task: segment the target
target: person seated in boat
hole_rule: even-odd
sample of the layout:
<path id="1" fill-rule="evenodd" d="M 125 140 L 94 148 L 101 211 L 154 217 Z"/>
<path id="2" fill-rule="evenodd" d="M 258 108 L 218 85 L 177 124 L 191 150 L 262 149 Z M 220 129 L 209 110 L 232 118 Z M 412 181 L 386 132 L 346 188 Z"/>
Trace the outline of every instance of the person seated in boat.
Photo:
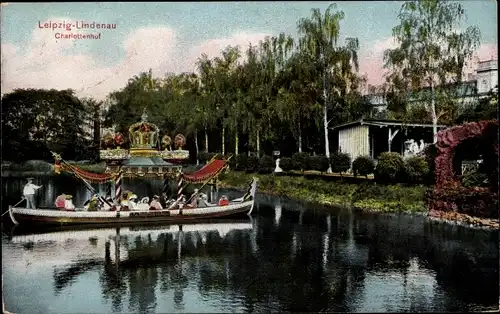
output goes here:
<path id="1" fill-rule="evenodd" d="M 205 193 L 201 193 L 197 200 L 197 207 L 200 208 L 209 207 L 211 204 L 208 203 L 208 197 Z"/>
<path id="2" fill-rule="evenodd" d="M 186 200 L 184 195 L 183 195 L 178 198 L 178 199 L 173 201 L 167 208 L 168 210 L 177 209 L 184 207 Z"/>
<path id="3" fill-rule="evenodd" d="M 129 197 L 128 200 L 128 210 L 137 210 L 138 208 L 138 206 L 137 201 L 138 197 L 137 195 L 132 193 Z"/>
<path id="4" fill-rule="evenodd" d="M 65 207 L 66 194 L 64 193 L 57 197 L 55 201 L 55 205 L 57 209 L 64 209 Z"/>
<path id="5" fill-rule="evenodd" d="M 227 197 L 228 196 L 223 195 L 220 199 L 218 203 L 219 206 L 224 206 L 229 205 L 229 201 Z"/>
<path id="6" fill-rule="evenodd" d="M 88 211 L 97 211 L 98 209 L 98 202 L 97 195 L 94 194 L 84 205 L 84 208 Z"/>
<path id="7" fill-rule="evenodd" d="M 197 207 L 198 199 L 200 195 L 199 196 L 199 191 L 198 189 L 194 189 L 194 193 L 192 195 L 189 203 L 185 205 L 188 208 L 195 208 Z"/>
<path id="8" fill-rule="evenodd" d="M 150 204 L 150 210 L 162 210 L 163 208 L 159 200 L 159 196 L 158 195 L 154 195 L 152 200 Z"/>
<path id="9" fill-rule="evenodd" d="M 166 192 L 163 192 L 161 195 L 160 202 L 164 208 L 168 207 L 168 205 L 166 205 L 170 202 L 169 200 Z"/>
<path id="10" fill-rule="evenodd" d="M 65 205 L 64 209 L 70 211 L 75 211 L 75 205 L 73 204 L 72 195 L 66 195 L 65 198 Z"/>

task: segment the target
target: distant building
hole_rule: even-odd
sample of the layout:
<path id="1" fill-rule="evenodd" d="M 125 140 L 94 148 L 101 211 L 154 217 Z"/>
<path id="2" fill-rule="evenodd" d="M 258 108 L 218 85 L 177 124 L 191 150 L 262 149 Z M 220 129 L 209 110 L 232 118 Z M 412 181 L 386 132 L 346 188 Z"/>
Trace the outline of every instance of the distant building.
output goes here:
<path id="1" fill-rule="evenodd" d="M 479 62 L 475 75 L 471 73 L 468 75 L 467 80 L 463 82 L 457 87 L 455 86 L 454 92 L 457 98 L 461 99 L 460 104 L 464 106 L 473 102 L 478 97 L 485 97 L 491 89 L 498 85 L 498 60 L 490 60 L 488 61 L 483 61 Z M 385 93 L 381 92 L 376 93 L 368 93 L 364 96 L 372 105 L 376 111 L 380 112 L 387 109 L 387 102 Z M 409 94 L 409 103 L 417 103 L 422 100 Z M 429 90 L 429 88 L 425 88 L 425 90 Z M 423 90 L 419 90 L 420 93 Z"/>
<path id="2" fill-rule="evenodd" d="M 360 156 L 369 156 L 375 159 L 383 152 L 396 152 L 404 155 L 408 141 L 413 140 L 419 144 L 421 140 L 425 145 L 433 142 L 432 124 L 424 123 L 416 123 L 392 120 L 370 119 L 362 119 L 329 128 L 338 138 L 338 145 L 337 150 L 350 155 L 352 161 Z M 446 128 L 446 125 L 437 125 L 439 130 Z"/>

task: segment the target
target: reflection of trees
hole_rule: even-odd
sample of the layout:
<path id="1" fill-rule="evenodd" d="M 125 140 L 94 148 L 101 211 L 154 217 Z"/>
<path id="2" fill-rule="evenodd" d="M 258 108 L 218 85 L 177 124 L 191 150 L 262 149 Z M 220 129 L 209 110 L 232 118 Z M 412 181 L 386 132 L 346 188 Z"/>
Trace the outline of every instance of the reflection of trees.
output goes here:
<path id="1" fill-rule="evenodd" d="M 85 261 L 78 262 L 63 270 L 54 269 L 54 289 L 56 294 L 61 293 L 63 289 L 75 282 L 76 278 L 82 274 L 98 266 L 101 262 L 97 260 L 83 260 Z"/>
<path id="2" fill-rule="evenodd" d="M 445 303 L 462 299 L 467 303 L 492 304 L 498 295 L 498 241 L 486 234 L 425 223 L 423 219 L 402 216 L 398 218 L 379 215 L 353 214 L 339 214 L 328 219 L 322 214 L 307 212 L 302 216 L 303 224 L 298 224 L 299 214 L 291 212 L 285 205 L 278 225 L 273 215 L 258 216 L 254 230 L 233 230 L 223 237 L 216 231 L 202 232 L 184 232 L 181 237 L 182 255 L 180 263 L 178 257 L 179 234 L 163 233 L 155 239 L 145 235 L 131 238 L 121 244 L 128 257 L 117 264 L 107 258 L 100 279 L 104 298 L 112 300 L 113 311 L 122 312 L 123 300 L 128 290 L 129 312 L 146 312 L 156 310 L 156 285 L 162 294 L 172 292 L 176 310 L 184 310 L 184 294 L 189 282 L 196 281 L 199 292 L 205 296 L 232 296 L 240 300 L 247 311 L 356 311 L 369 273 L 400 273 L 404 292 L 404 311 L 429 311 L 435 302 L 425 295 L 430 287 L 417 287 L 409 278 L 409 270 L 415 263 L 435 271 L 438 284 L 445 293 L 441 293 Z M 97 265 L 89 262 L 83 266 L 73 266 L 57 279 L 59 291 L 72 280 L 80 273 Z M 444 306 L 448 309 L 463 309 L 463 305 L 450 303 Z M 275 212 L 261 203 L 260 212 Z M 251 244 L 255 233 L 258 249 L 254 251 Z M 394 310 L 391 304 L 387 303 L 388 309 Z"/>
<path id="3" fill-rule="evenodd" d="M 121 270 L 111 263 L 110 248 L 111 243 L 106 241 L 104 270 L 100 273 L 99 280 L 102 289 L 102 293 L 105 300 L 111 299 L 113 312 L 122 312 L 122 299 L 125 294 L 127 289 L 123 274 Z"/>

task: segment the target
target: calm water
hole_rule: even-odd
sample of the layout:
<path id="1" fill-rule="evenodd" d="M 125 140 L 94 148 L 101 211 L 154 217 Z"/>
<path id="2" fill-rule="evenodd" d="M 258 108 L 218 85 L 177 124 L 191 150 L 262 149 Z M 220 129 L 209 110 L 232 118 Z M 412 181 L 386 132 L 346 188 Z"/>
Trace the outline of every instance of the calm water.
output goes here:
<path id="1" fill-rule="evenodd" d="M 399 217 L 343 212 L 326 213 L 324 209 L 305 208 L 293 202 L 270 197 L 259 197 L 257 209 L 251 219 L 180 226 L 159 226 L 80 230 L 74 231 L 58 230 L 42 233 L 32 230 L 11 229 L 5 226 L 2 241 L 3 290 L 7 310 L 17 313 L 98 313 L 121 312 L 160 313 L 319 311 L 375 312 L 420 311 L 473 311 L 498 309 L 499 291 L 498 233 L 472 230 L 429 222 L 425 218 Z M 56 179 L 36 179 L 45 186 L 38 196 L 39 205 L 49 206 L 60 192 L 73 193 L 77 205 L 88 197 L 84 188 L 70 179 L 60 177 Z M 17 202 L 24 181 L 11 179 L 3 182 L 3 206 Z M 141 196 L 158 192 L 162 185 L 139 183 L 132 189 Z M 134 185 L 129 181 L 127 189 Z"/>

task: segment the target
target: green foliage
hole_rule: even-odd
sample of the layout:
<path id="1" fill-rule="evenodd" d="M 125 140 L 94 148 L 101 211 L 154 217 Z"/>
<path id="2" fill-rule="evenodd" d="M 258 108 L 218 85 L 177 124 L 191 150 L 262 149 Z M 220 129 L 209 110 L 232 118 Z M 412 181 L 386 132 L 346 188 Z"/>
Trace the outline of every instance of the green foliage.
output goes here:
<path id="1" fill-rule="evenodd" d="M 490 90 L 487 97 L 481 99 L 477 102 L 475 106 L 469 106 L 458 116 L 454 122 L 456 124 L 460 124 L 470 122 L 485 120 L 490 120 L 498 118 L 498 89 L 497 86 L 494 90 Z"/>
<path id="2" fill-rule="evenodd" d="M 280 160 L 279 165 L 281 169 L 285 171 L 289 171 L 293 169 L 293 165 L 292 160 L 290 157 L 281 157 Z"/>
<path id="3" fill-rule="evenodd" d="M 424 183 L 429 174 L 430 169 L 425 157 L 416 156 L 412 156 L 405 160 L 405 171 L 408 177 L 409 182 L 413 183 L 417 183 L 419 182 Z"/>
<path id="4" fill-rule="evenodd" d="M 274 171 L 275 165 L 273 158 L 270 156 L 265 155 L 261 157 L 259 161 L 259 173 L 271 173 Z"/>
<path id="5" fill-rule="evenodd" d="M 198 159 L 200 163 L 206 163 L 210 158 L 210 156 L 208 152 L 199 152 L 198 155 Z"/>
<path id="6" fill-rule="evenodd" d="M 310 157 L 309 162 L 308 161 L 309 167 L 307 167 L 311 170 L 317 170 L 315 171 L 326 172 L 329 167 L 329 161 L 327 157 L 322 155 L 318 155 Z"/>
<path id="7" fill-rule="evenodd" d="M 479 172 L 480 171 L 471 171 L 461 176 L 461 180 L 464 187 L 486 187 L 490 184 L 488 184 L 488 179 L 489 179 L 487 174 Z"/>
<path id="8" fill-rule="evenodd" d="M 248 156 L 247 162 L 247 166 L 246 171 L 251 173 L 256 172 L 259 170 L 259 163 L 260 161 L 258 157 L 254 155 L 250 155 L 252 156 Z"/>
<path id="9" fill-rule="evenodd" d="M 391 73 L 388 77 L 388 90 L 391 95 L 388 108 L 404 116 L 408 105 L 410 101 L 428 105 L 428 116 L 423 115 L 421 109 L 418 115 L 429 119 L 434 123 L 452 120 L 455 108 L 451 100 L 459 96 L 463 96 L 463 88 L 458 88 L 463 80 L 462 75 L 464 67 L 480 44 L 481 33 L 475 25 L 462 30 L 461 23 L 465 14 L 462 3 L 448 1 L 426 0 L 422 1 L 409 1 L 402 4 L 399 16 L 399 24 L 393 28 L 393 35 L 398 43 L 398 47 L 384 51 L 384 60 Z M 454 84 L 449 84 L 451 79 Z"/>
<path id="10" fill-rule="evenodd" d="M 307 153 L 303 152 L 301 153 L 296 153 L 292 155 L 292 166 L 294 170 L 300 170 L 302 171 L 307 170 L 309 163 L 310 155 Z"/>
<path id="11" fill-rule="evenodd" d="M 86 133 L 84 120 L 91 117 L 92 111 L 88 112 L 86 106 L 75 96 L 72 90 L 18 89 L 13 92 L 6 94 L 2 97 L 2 145 L 7 149 L 3 149 L 3 159 L 19 161 L 33 159 L 52 160 L 51 150 L 61 154 L 65 159 L 94 159 L 96 154 L 95 148 L 90 140 L 86 140 Z"/>
<path id="12" fill-rule="evenodd" d="M 367 156 L 359 156 L 353 161 L 352 166 L 352 170 L 355 176 L 359 175 L 364 176 L 368 176 L 368 175 L 373 173 L 375 169 L 375 165 L 374 161 L 371 157 Z"/>
<path id="13" fill-rule="evenodd" d="M 244 171 L 247 169 L 248 165 L 248 155 L 246 154 L 238 154 L 236 157 L 236 164 L 237 162 L 236 168 L 237 170 Z"/>
<path id="14" fill-rule="evenodd" d="M 330 157 L 330 164 L 331 162 L 332 171 L 335 172 L 340 173 L 345 172 L 350 169 L 351 165 L 351 159 L 349 154 L 340 152 L 334 152 Z"/>
<path id="15" fill-rule="evenodd" d="M 385 152 L 380 155 L 375 171 L 375 179 L 377 182 L 390 183 L 394 183 L 399 182 L 403 179 L 405 168 L 405 164 L 401 155 L 397 153 L 393 152 Z"/>

